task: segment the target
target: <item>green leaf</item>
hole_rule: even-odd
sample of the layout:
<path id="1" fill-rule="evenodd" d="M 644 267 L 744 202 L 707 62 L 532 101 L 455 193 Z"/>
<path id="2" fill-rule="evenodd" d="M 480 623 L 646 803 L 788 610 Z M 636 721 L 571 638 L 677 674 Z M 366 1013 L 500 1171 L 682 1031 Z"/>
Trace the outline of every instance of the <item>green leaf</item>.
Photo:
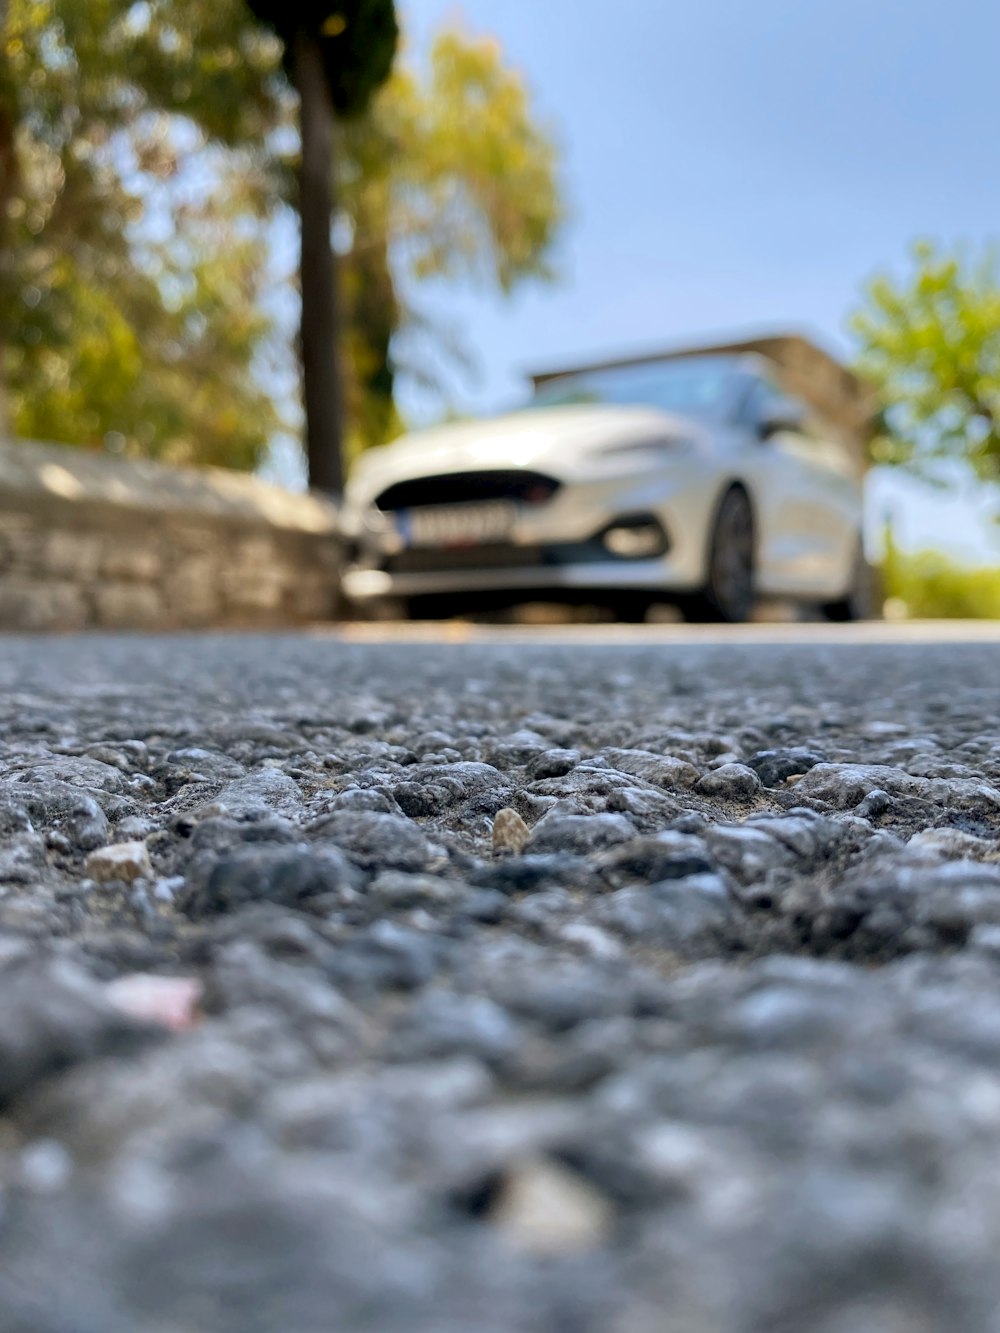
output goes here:
<path id="1" fill-rule="evenodd" d="M 861 303 L 848 320 L 858 345 L 857 369 L 878 387 L 890 432 L 876 440 L 873 451 L 879 461 L 898 463 L 920 471 L 944 457 L 961 459 L 985 480 L 1000 479 L 1000 290 L 995 254 L 990 248 L 977 260 L 963 252 L 945 254 L 926 240 L 913 246 L 910 273 L 901 280 L 882 275 L 869 282 Z"/>

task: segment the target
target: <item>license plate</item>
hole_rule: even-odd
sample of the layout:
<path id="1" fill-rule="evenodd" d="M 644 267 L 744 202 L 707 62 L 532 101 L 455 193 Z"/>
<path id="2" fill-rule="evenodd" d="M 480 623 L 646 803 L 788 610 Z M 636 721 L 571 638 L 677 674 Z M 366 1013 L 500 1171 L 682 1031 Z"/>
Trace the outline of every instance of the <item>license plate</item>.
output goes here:
<path id="1" fill-rule="evenodd" d="M 504 539 L 511 535 L 516 517 L 516 506 L 511 501 L 497 500 L 448 505 L 435 505 L 400 511 L 396 514 L 397 532 L 407 546 L 432 547 L 459 547 L 481 544 Z"/>

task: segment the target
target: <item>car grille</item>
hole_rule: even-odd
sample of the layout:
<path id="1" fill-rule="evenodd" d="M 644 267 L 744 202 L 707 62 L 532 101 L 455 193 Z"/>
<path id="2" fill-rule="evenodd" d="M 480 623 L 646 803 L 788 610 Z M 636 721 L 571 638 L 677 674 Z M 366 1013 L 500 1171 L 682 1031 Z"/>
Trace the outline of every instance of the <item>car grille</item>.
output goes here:
<path id="1" fill-rule="evenodd" d="M 508 499 L 527 504 L 541 504 L 550 499 L 559 488 L 559 483 L 551 477 L 521 469 L 508 469 L 454 473 L 419 478 L 393 484 L 378 496 L 375 503 L 384 512 L 425 506 Z"/>
<path id="2" fill-rule="evenodd" d="M 582 542 L 520 545 L 511 543 L 482 544 L 455 549 L 415 548 L 403 551 L 384 559 L 381 566 L 390 574 L 429 573 L 480 570 L 494 570 L 554 567 L 595 562 L 617 562 L 627 566 L 629 558 L 612 555 L 598 537 Z"/>
<path id="3" fill-rule="evenodd" d="M 500 569 L 533 567 L 547 563 L 543 548 L 535 545 L 517 546 L 510 544 L 468 546 L 459 550 L 423 549 L 417 548 L 401 552 L 385 560 L 385 567 L 389 573 L 427 573 L 474 569 Z"/>

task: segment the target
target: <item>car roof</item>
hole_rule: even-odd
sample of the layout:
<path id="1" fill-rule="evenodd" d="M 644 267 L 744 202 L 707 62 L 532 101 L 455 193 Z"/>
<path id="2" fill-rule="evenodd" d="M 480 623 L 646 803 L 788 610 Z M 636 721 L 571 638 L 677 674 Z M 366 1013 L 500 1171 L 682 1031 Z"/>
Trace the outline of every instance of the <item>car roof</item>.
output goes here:
<path id="1" fill-rule="evenodd" d="M 877 401 L 873 387 L 843 364 L 812 339 L 798 332 L 778 332 L 709 343 L 680 345 L 624 357 L 585 362 L 533 372 L 530 377 L 535 389 L 571 375 L 708 356 L 724 356 L 750 363 L 758 356 L 766 361 L 785 390 L 803 399 L 826 420 L 835 425 L 860 450 L 871 436 L 877 411 Z"/>

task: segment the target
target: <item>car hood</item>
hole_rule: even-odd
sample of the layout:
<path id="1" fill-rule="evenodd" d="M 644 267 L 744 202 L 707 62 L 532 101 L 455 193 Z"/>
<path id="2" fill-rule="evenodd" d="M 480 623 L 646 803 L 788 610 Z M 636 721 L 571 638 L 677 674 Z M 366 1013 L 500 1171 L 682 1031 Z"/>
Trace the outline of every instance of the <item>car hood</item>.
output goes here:
<path id="1" fill-rule="evenodd" d="M 575 476 L 586 459 L 600 449 L 656 438 L 686 438 L 703 433 L 701 424 L 651 408 L 589 406 L 542 408 L 512 413 L 487 420 L 455 423 L 405 436 L 392 444 L 365 452 L 352 471 L 347 490 L 348 505 L 369 504 L 383 489 L 397 482 L 427 476 L 480 469 L 521 467 L 542 470 L 563 481 Z"/>

